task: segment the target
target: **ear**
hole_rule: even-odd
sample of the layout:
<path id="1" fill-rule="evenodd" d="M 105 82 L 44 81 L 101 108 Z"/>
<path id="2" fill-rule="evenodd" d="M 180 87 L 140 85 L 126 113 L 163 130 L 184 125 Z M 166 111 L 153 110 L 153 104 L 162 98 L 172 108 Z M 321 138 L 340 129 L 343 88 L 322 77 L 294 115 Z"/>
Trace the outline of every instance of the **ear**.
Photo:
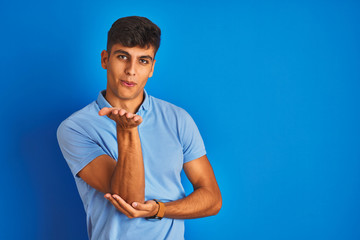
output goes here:
<path id="1" fill-rule="evenodd" d="M 149 78 L 153 76 L 154 68 L 156 61 L 154 58 L 152 65 L 152 68 L 150 73 L 149 74 Z"/>
<path id="2" fill-rule="evenodd" d="M 104 49 L 101 53 L 101 65 L 103 69 L 107 69 L 108 58 L 109 56 L 108 52 L 105 50 Z"/>

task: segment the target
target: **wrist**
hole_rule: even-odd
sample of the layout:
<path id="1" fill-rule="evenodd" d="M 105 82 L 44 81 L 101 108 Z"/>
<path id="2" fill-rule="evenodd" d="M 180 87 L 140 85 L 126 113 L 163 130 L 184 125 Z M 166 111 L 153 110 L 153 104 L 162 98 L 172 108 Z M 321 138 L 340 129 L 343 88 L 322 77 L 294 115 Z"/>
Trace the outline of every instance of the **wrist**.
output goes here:
<path id="1" fill-rule="evenodd" d="M 121 124 L 116 123 L 116 128 L 118 132 L 137 132 L 137 126 L 135 127 L 123 128 L 125 127 L 121 126 Z"/>
<path id="2" fill-rule="evenodd" d="M 155 202 L 155 206 L 156 206 L 150 217 L 153 217 L 157 215 L 159 211 L 160 207 L 158 203 L 155 201 L 153 202 Z"/>
<path id="3" fill-rule="evenodd" d="M 137 127 L 133 128 L 125 128 L 127 129 L 122 128 L 117 125 L 116 130 L 117 128 L 117 134 L 118 138 L 129 138 L 129 137 L 131 138 L 137 136 L 138 136 L 138 131 Z"/>
<path id="4" fill-rule="evenodd" d="M 154 215 L 150 217 L 146 218 L 149 219 L 156 219 L 160 220 L 164 217 L 165 211 L 165 204 L 162 202 L 158 200 L 154 199 L 153 202 L 154 200 L 157 206 L 157 208 L 155 208 L 156 211 Z"/>

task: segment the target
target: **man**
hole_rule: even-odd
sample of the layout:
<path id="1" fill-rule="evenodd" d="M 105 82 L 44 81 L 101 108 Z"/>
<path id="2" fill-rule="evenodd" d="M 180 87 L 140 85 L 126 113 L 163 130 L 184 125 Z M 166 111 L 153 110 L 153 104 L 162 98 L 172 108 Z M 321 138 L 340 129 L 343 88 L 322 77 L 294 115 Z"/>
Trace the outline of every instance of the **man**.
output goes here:
<path id="1" fill-rule="evenodd" d="M 87 216 L 88 235 L 90 239 L 184 239 L 184 219 L 204 217 L 217 214 L 222 206 L 221 195 L 211 166 L 207 158 L 204 145 L 199 132 L 194 122 L 187 112 L 171 104 L 148 95 L 144 88 L 148 79 L 152 77 L 156 60 L 155 56 L 160 44 L 160 29 L 145 17 L 128 17 L 118 19 L 112 26 L 108 33 L 107 50 L 101 52 L 101 65 L 107 72 L 107 90 L 100 92 L 97 100 L 72 115 L 60 124 L 57 134 L 59 145 L 75 179 Z M 182 168 L 195 189 L 190 195 L 186 196 L 180 180 L 180 175 Z"/>

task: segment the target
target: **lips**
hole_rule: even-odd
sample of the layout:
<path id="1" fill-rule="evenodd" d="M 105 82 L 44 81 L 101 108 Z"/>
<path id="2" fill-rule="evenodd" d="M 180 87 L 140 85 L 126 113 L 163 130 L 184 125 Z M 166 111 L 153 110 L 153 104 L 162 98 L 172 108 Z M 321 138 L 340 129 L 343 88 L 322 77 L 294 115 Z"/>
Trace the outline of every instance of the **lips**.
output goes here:
<path id="1" fill-rule="evenodd" d="M 135 82 L 129 81 L 121 80 L 121 84 L 127 87 L 132 87 L 136 85 L 136 83 Z"/>

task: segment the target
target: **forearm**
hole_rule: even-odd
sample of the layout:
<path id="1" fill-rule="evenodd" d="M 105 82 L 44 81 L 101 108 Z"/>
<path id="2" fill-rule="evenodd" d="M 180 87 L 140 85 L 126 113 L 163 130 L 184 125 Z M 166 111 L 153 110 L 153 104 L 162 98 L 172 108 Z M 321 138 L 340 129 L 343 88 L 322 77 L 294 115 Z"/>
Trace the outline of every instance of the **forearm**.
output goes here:
<path id="1" fill-rule="evenodd" d="M 164 217 L 169 218 L 180 219 L 184 219 L 205 217 L 217 214 L 221 208 L 222 204 L 221 192 L 217 189 L 212 189 L 204 187 L 200 187 L 193 192 L 185 198 L 170 202 L 165 203 L 166 208 Z"/>
<path id="2" fill-rule="evenodd" d="M 137 128 L 128 129 L 124 130 L 117 127 L 118 155 L 118 160 L 111 179 L 110 187 L 113 194 L 117 194 L 123 198 L 126 202 L 131 203 L 135 201 L 138 202 L 144 202 L 145 188 L 144 166 L 143 161 L 141 146 L 139 135 Z"/>

